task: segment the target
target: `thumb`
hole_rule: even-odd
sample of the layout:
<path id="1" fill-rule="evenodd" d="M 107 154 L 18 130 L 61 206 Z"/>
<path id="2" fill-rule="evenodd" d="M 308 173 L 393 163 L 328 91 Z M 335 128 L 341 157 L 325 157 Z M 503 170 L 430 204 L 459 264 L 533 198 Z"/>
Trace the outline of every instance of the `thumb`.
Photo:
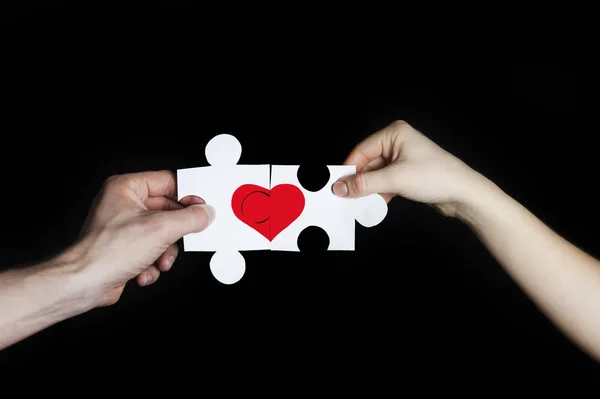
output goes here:
<path id="1" fill-rule="evenodd" d="M 213 206 L 205 204 L 195 204 L 182 209 L 170 211 L 159 212 L 157 215 L 159 217 L 158 226 L 165 244 L 172 244 L 185 235 L 205 230 L 214 220 L 217 212 Z"/>
<path id="2" fill-rule="evenodd" d="M 360 172 L 353 175 L 347 176 L 340 179 L 333 185 L 332 189 L 335 194 L 342 197 L 350 197 L 355 198 L 377 193 L 384 193 L 393 191 L 390 188 L 392 182 L 389 168 L 383 168 L 378 170 L 365 172 Z"/>

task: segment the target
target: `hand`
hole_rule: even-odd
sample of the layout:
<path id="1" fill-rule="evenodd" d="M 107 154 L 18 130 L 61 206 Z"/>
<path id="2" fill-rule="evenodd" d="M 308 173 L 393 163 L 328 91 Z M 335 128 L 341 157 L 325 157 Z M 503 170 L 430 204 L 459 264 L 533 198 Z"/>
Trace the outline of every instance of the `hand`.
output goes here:
<path id="1" fill-rule="evenodd" d="M 456 216 L 457 206 L 465 201 L 473 187 L 486 179 L 457 158 L 440 147 L 404 121 L 397 121 L 368 137 L 354 148 L 345 161 L 345 165 L 356 165 L 356 174 L 339 180 L 333 187 L 334 194 L 341 196 L 359 197 L 378 192 L 389 202 L 395 195 L 431 205 L 447 216 Z"/>
<path id="2" fill-rule="evenodd" d="M 169 270 L 178 254 L 177 240 L 189 233 L 203 231 L 215 217 L 214 207 L 206 205 L 200 197 L 188 196 L 177 202 L 175 176 L 170 171 L 157 171 L 122 175 L 109 178 L 95 200 L 79 241 L 68 253 L 80 265 L 87 296 L 93 303 L 92 307 L 112 305 L 118 301 L 127 282 L 135 277 L 139 285 L 149 285 L 158 279 L 160 272 Z"/>

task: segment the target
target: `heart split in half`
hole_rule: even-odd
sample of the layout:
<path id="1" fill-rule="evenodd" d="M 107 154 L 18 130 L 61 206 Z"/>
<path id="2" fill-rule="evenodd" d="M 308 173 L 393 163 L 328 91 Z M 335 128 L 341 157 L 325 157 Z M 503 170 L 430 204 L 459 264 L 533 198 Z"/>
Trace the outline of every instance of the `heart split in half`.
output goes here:
<path id="1" fill-rule="evenodd" d="M 305 199 L 303 193 L 297 186 L 289 184 L 284 184 L 278 185 L 269 190 L 257 185 L 247 184 L 239 187 L 233 194 L 231 203 L 233 211 L 236 217 L 271 241 L 301 215 L 305 205 Z"/>

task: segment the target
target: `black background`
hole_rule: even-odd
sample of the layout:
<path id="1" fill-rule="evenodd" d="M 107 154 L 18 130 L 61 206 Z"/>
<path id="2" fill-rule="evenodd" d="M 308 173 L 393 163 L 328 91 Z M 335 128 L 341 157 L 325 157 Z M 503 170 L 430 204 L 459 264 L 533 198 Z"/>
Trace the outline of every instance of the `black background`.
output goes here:
<path id="1" fill-rule="evenodd" d="M 91 201 L 105 179 L 112 174 L 205 165 L 204 145 L 216 133 L 233 133 L 244 146 L 240 163 L 300 164 L 308 168 L 340 163 L 358 141 L 395 120 L 404 119 L 488 177 L 570 241 L 597 257 L 600 253 L 594 200 L 597 180 L 596 127 L 583 118 L 579 66 L 567 63 L 529 63 L 463 60 L 441 56 L 425 61 L 394 46 L 370 53 L 358 53 L 353 41 L 339 32 L 307 41 L 312 26 L 307 21 L 290 37 L 257 22 L 223 18 L 218 25 L 202 9 L 157 7 L 135 12 L 80 9 L 57 5 L 32 9 L 5 18 L 2 124 L 2 258 L 2 267 L 37 261 L 69 245 L 77 236 Z M 318 378 L 331 381 L 339 371 L 345 383 L 378 380 L 380 384 L 406 384 L 417 378 L 487 376 L 512 387 L 517 378 L 537 384 L 559 375 L 584 387 L 598 379 L 598 366 L 562 336 L 508 277 L 466 226 L 423 205 L 395 198 L 384 223 L 371 229 L 357 227 L 355 253 L 323 252 L 319 232 L 307 233 L 303 253 L 245 252 L 247 270 L 243 280 L 229 287 L 215 281 L 207 267 L 211 254 L 181 253 L 174 267 L 149 288 L 129 284 L 119 304 L 64 321 L 1 352 L 0 363 L 7 371 L 41 369 L 63 362 L 73 368 L 97 366 L 105 361 L 132 369 L 148 370 L 150 381 L 156 373 L 189 369 L 184 363 L 192 361 L 201 380 L 204 367 L 223 373 L 260 371 L 266 380 L 277 370 L 300 376 L 304 384 Z"/>

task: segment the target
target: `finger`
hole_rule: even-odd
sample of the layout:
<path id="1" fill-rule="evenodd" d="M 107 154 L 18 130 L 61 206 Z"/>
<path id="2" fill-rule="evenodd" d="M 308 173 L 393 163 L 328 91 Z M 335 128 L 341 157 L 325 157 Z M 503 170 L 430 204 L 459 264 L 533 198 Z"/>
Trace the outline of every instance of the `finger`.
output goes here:
<path id="1" fill-rule="evenodd" d="M 129 188 L 133 189 L 140 199 L 144 202 L 150 197 L 167 197 L 177 201 L 177 195 L 176 176 L 172 171 L 166 170 L 160 171 L 152 171 L 130 174 L 122 176 L 123 180 L 127 182 Z"/>
<path id="2" fill-rule="evenodd" d="M 396 195 L 397 194 L 391 193 L 380 193 L 380 194 L 388 204 Z"/>
<path id="3" fill-rule="evenodd" d="M 165 272 L 170 270 L 178 255 L 179 250 L 177 244 L 171 244 L 167 249 L 159 258 L 156 263 L 160 271 Z"/>
<path id="4" fill-rule="evenodd" d="M 360 197 L 375 193 L 385 193 L 392 191 L 390 186 L 392 181 L 392 177 L 393 169 L 390 167 L 386 167 L 375 171 L 362 172 L 339 179 L 333 186 L 333 192 L 338 196 L 355 198 Z"/>
<path id="5" fill-rule="evenodd" d="M 405 135 L 401 134 L 409 125 L 405 122 L 400 120 L 390 124 L 382 129 L 369 136 L 361 142 L 353 149 L 344 162 L 345 165 L 356 165 L 358 172 L 367 164 L 380 156 L 388 160 L 399 156 L 398 152 L 402 145 Z"/>
<path id="6" fill-rule="evenodd" d="M 140 286 L 147 286 L 157 281 L 160 275 L 160 271 L 158 269 L 155 265 L 151 265 L 153 266 L 150 266 L 145 270 L 137 276 L 137 281 Z"/>
<path id="7" fill-rule="evenodd" d="M 154 226 L 154 233 L 159 235 L 163 245 L 167 246 L 174 243 L 186 234 L 197 232 L 201 232 L 209 226 L 215 218 L 216 214 L 216 210 L 211 205 L 203 204 L 195 204 L 182 209 L 172 211 L 158 212 L 150 216 L 155 219 L 151 225 Z"/>
<path id="8" fill-rule="evenodd" d="M 173 199 L 166 197 L 150 197 L 146 200 L 145 204 L 148 210 L 163 210 L 168 211 L 172 210 L 181 209 L 187 206 L 195 204 L 204 204 L 205 202 L 201 197 L 190 195 L 185 197 L 179 201 L 174 201 Z"/>
<path id="9" fill-rule="evenodd" d="M 371 161 L 366 165 L 365 165 L 363 169 L 356 172 L 367 172 L 375 170 L 379 170 L 387 165 L 387 163 L 384 158 L 381 156 Z M 388 204 L 395 195 L 396 197 L 396 194 L 392 193 L 379 193 L 384 199 Z"/>
<path id="10" fill-rule="evenodd" d="M 166 197 L 149 197 L 144 203 L 147 209 L 153 211 L 163 211 L 161 210 L 167 211 L 179 209 L 182 209 L 184 206 L 180 203 L 170 198 Z"/>
<path id="11" fill-rule="evenodd" d="M 191 205 L 200 204 L 205 204 L 206 202 L 200 197 L 192 195 L 189 195 L 179 200 L 179 203 L 186 207 Z"/>
<path id="12" fill-rule="evenodd" d="M 383 141 L 385 133 L 385 129 L 383 129 L 369 136 L 357 145 L 352 150 L 344 162 L 345 165 L 355 165 L 358 172 L 366 165 L 373 160 L 381 156 L 384 152 Z"/>
<path id="13" fill-rule="evenodd" d="M 380 156 L 368 162 L 360 171 L 357 167 L 356 173 L 357 172 L 367 172 L 369 171 L 381 169 L 382 167 L 386 166 L 386 162 L 384 158 Z"/>

